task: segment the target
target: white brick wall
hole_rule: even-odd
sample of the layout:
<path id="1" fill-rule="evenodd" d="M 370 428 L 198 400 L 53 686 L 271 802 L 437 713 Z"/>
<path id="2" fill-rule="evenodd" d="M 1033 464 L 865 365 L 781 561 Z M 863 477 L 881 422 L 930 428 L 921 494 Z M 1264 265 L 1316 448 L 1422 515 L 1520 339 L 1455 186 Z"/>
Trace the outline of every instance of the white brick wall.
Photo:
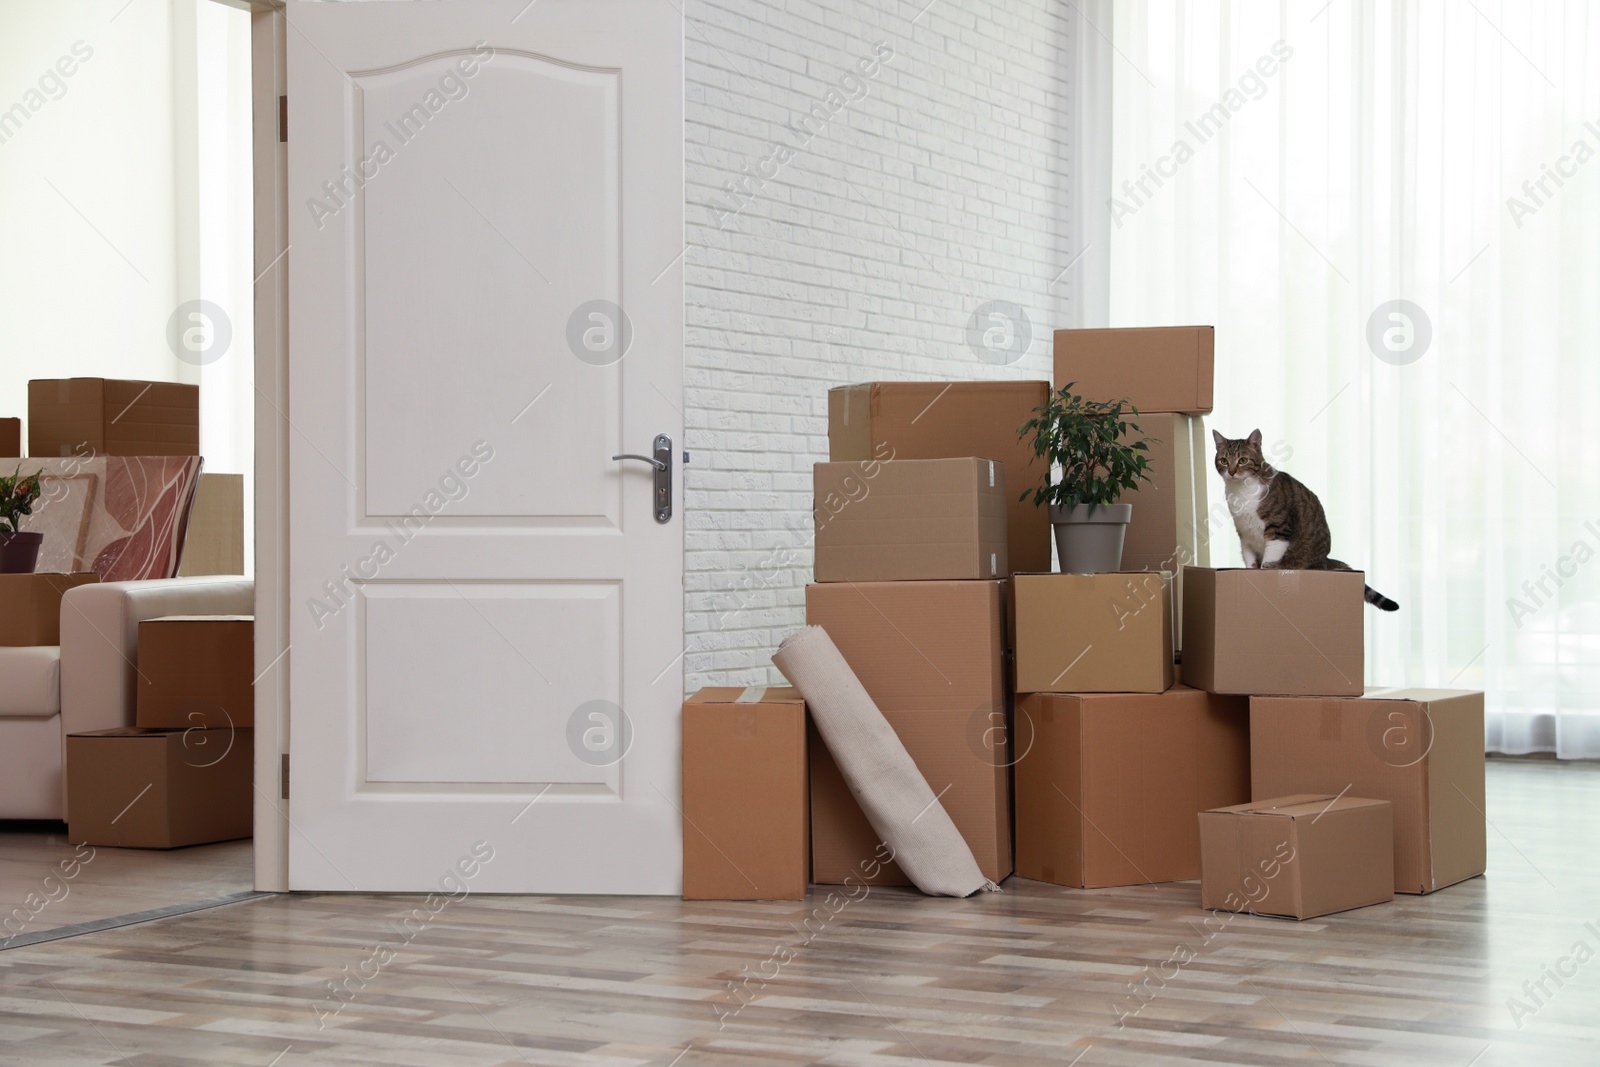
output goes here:
<path id="1" fill-rule="evenodd" d="M 1069 266 L 1082 245 L 1069 228 L 1069 61 L 1080 22 L 1062 0 L 936 0 L 919 16 L 923 0 L 686 0 L 687 73 L 686 436 L 686 687 L 778 683 L 768 658 L 783 636 L 804 622 L 803 590 L 811 572 L 811 464 L 827 458 L 826 391 L 835 384 L 864 380 L 1049 378 L 1051 329 L 1068 323 Z M 1011 367 L 982 362 L 966 344 L 967 321 L 979 304 L 1008 299 L 1027 310 L 1034 336 L 1028 353 Z M 717 218 L 733 204 L 725 183 L 759 173 L 775 144 L 797 144 L 789 129 L 832 91 L 854 96 L 737 213 Z M 894 53 L 873 72 L 870 63 L 880 42 Z"/>

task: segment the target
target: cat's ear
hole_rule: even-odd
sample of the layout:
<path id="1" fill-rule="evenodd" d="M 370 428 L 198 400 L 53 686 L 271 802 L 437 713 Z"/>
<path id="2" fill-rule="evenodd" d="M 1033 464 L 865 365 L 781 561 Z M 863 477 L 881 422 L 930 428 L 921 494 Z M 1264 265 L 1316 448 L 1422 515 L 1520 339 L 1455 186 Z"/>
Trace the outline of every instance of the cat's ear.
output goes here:
<path id="1" fill-rule="evenodd" d="M 1259 450 L 1262 442 L 1261 430 L 1257 429 L 1252 431 L 1247 440 L 1249 445 L 1253 448 Z"/>
<path id="2" fill-rule="evenodd" d="M 1227 440 L 1220 432 L 1213 428 L 1213 436 L 1215 444 L 1219 449 L 1226 444 Z"/>

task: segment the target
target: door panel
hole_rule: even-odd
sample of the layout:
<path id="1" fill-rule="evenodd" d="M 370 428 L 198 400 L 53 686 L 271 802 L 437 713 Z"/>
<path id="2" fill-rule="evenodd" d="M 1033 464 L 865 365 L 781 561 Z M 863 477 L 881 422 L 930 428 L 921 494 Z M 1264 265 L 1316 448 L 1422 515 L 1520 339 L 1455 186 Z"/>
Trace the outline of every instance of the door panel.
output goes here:
<path id="1" fill-rule="evenodd" d="M 682 521 L 655 522 L 650 468 L 612 455 L 648 452 L 658 432 L 681 441 L 682 285 L 677 262 L 682 251 L 682 22 L 673 6 L 652 0 L 454 0 L 383 3 L 291 3 L 288 8 L 290 255 L 290 707 L 292 764 L 290 882 L 292 889 L 425 891 L 481 840 L 496 853 L 474 876 L 473 889 L 514 892 L 678 893 L 681 881 L 679 714 L 682 686 Z"/>

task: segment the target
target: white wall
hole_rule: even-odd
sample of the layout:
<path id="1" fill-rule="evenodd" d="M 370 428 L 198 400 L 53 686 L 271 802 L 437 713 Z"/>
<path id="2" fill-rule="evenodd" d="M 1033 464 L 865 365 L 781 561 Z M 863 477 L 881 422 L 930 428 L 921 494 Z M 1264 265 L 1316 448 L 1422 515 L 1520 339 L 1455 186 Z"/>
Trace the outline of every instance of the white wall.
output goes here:
<path id="1" fill-rule="evenodd" d="M 1068 225 L 1070 55 L 1079 25 L 1071 7 L 1056 0 L 936 1 L 867 6 L 853 0 L 688 0 L 687 63 L 686 446 L 693 456 L 686 475 L 688 645 L 685 686 L 778 682 L 768 660 L 779 639 L 804 622 L 803 589 L 811 571 L 811 464 L 827 458 L 826 391 L 832 384 L 868 380 L 1049 378 L 1051 329 L 1068 324 L 1071 263 L 1082 247 Z M 1032 323 L 1033 345 L 1019 363 L 1003 367 L 980 361 L 966 342 L 967 321 L 977 307 L 996 298 L 1025 307 Z M 787 128 L 832 91 L 854 97 L 737 213 L 718 218 L 731 205 L 724 183 L 759 171 L 776 144 L 797 145 Z M 882 42 L 894 53 L 868 78 L 856 67 Z"/>
<path id="2" fill-rule="evenodd" d="M 0 265 L 0 415 L 26 417 L 27 380 L 42 377 L 81 376 L 183 380 L 180 365 L 165 341 L 166 321 L 176 301 L 177 246 L 174 239 L 171 15 L 167 3 L 134 3 L 112 23 L 116 5 L 56 0 L 7 0 L 0 8 L 0 116 L 19 104 L 29 114 L 0 129 L 0 197 L 5 219 Z M 48 75 L 79 41 L 79 52 L 89 54 L 57 90 Z"/>
<path id="3" fill-rule="evenodd" d="M 0 4 L 0 196 L 5 222 L 0 253 L 0 415 L 26 418 L 27 382 L 35 378 L 88 376 L 201 383 L 201 449 L 208 471 L 245 474 L 247 561 L 251 559 L 252 388 L 249 15 L 209 0 L 6 0 Z M 234 338 L 224 355 L 204 363 L 179 359 L 168 342 L 168 321 L 180 303 L 201 296 L 225 310 Z"/>

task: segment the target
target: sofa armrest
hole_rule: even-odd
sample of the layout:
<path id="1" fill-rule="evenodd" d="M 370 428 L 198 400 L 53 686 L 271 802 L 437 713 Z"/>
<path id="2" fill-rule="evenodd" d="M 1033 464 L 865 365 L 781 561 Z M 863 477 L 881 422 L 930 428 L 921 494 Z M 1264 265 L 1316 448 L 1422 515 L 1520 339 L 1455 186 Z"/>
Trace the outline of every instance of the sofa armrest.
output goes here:
<path id="1" fill-rule="evenodd" d="M 82 585 L 68 591 L 62 599 L 60 684 L 63 734 L 133 725 L 137 692 L 137 640 L 140 621 L 170 615 L 253 615 L 253 581 L 244 578 L 198 576 Z"/>

